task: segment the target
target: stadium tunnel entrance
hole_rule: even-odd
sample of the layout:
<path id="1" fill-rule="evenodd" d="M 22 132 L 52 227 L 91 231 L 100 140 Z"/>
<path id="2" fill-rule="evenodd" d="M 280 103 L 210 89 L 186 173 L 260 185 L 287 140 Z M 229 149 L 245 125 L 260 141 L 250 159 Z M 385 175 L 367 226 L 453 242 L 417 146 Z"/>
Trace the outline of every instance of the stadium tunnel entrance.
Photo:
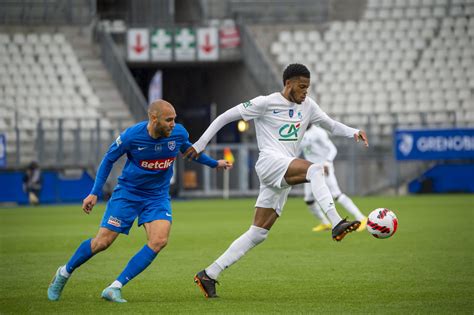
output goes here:
<path id="1" fill-rule="evenodd" d="M 211 123 L 211 104 L 216 104 L 216 115 L 240 103 L 259 95 L 259 91 L 250 74 L 242 62 L 225 62 L 227 63 L 179 64 L 153 65 L 131 65 L 131 71 L 144 96 L 148 100 L 148 91 L 150 83 L 157 70 L 162 70 L 162 98 L 173 104 L 177 113 L 177 121 L 185 126 L 189 133 L 191 142 L 195 142 Z M 218 136 L 218 142 L 227 142 L 232 143 L 239 142 L 239 135 L 235 123 L 229 125 L 222 129 Z"/>

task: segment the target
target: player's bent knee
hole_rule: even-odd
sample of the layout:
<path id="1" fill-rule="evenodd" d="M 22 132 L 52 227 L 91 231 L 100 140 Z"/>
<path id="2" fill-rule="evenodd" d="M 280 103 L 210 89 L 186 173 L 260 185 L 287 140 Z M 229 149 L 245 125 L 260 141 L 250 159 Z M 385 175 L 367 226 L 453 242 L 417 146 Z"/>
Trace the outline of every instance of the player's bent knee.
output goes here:
<path id="1" fill-rule="evenodd" d="M 306 177 L 306 181 L 307 179 L 310 183 L 313 179 L 323 179 L 323 166 L 320 164 L 312 164 L 307 170 Z"/>
<path id="2" fill-rule="evenodd" d="M 167 245 L 168 241 L 168 239 L 166 238 L 158 238 L 160 239 L 151 240 L 148 242 L 148 246 L 155 252 L 158 252 L 162 250 Z"/>
<path id="3" fill-rule="evenodd" d="M 269 230 L 252 225 L 249 230 L 248 233 L 248 235 L 252 242 L 256 245 L 264 241 L 268 236 Z"/>
<path id="4" fill-rule="evenodd" d="M 106 239 L 104 238 L 94 238 L 91 242 L 91 249 L 93 253 L 96 253 L 104 250 L 108 248 L 113 242 L 113 240 Z"/>

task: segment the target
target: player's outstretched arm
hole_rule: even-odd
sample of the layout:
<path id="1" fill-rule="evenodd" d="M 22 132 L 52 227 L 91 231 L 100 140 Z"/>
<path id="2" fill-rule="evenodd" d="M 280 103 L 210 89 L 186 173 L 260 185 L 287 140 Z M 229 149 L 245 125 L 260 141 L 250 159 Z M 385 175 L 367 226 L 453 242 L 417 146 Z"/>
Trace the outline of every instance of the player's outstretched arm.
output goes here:
<path id="1" fill-rule="evenodd" d="M 197 153 L 189 141 L 187 141 L 181 146 L 180 150 L 183 154 L 189 153 L 189 157 L 192 157 L 191 160 L 198 163 L 206 165 L 212 168 L 221 169 L 227 170 L 228 169 L 232 168 L 232 163 L 228 161 L 224 160 L 216 160 L 209 156 L 204 153 Z"/>
<path id="2" fill-rule="evenodd" d="M 324 113 L 320 118 L 320 123 L 323 128 L 327 130 L 332 134 L 338 136 L 349 137 L 353 137 L 356 142 L 363 141 L 366 147 L 370 146 L 369 145 L 367 136 L 364 130 L 358 130 L 354 128 L 348 126 L 338 121 L 332 119 Z"/>
<path id="3" fill-rule="evenodd" d="M 313 110 L 313 118 L 310 122 L 314 124 L 319 124 L 322 128 L 328 131 L 332 134 L 338 136 L 349 137 L 353 137 L 358 143 L 361 139 L 367 148 L 369 145 L 367 136 L 365 131 L 356 129 L 348 126 L 342 123 L 331 118 L 324 112 L 320 108 L 313 100 L 314 103 L 312 108 Z"/>
<path id="4" fill-rule="evenodd" d="M 237 105 L 217 117 L 206 130 L 197 142 L 192 145 L 193 149 L 189 148 L 185 151 L 183 155 L 183 159 L 191 160 L 197 158 L 199 155 L 205 148 L 209 142 L 221 128 L 231 122 L 242 118 L 242 116 Z"/>
<path id="5" fill-rule="evenodd" d="M 230 170 L 233 166 L 234 165 L 230 162 L 226 160 L 218 160 L 218 166 L 217 164 L 216 169 Z"/>
<path id="6" fill-rule="evenodd" d="M 98 195 L 90 194 L 83 200 L 83 206 L 82 204 L 83 211 L 87 214 L 89 214 L 90 213 L 97 202 L 98 197 L 96 196 Z"/>
<path id="7" fill-rule="evenodd" d="M 367 148 L 369 145 L 367 136 L 365 131 L 361 130 L 359 130 L 359 132 L 354 134 L 354 138 L 356 142 L 360 142 L 358 141 L 362 140 Z"/>
<path id="8" fill-rule="evenodd" d="M 128 139 L 124 131 L 112 144 L 107 152 L 104 156 L 98 168 L 94 184 L 89 196 L 84 200 L 83 208 L 86 213 L 90 212 L 97 201 L 97 196 L 101 193 L 103 185 L 104 185 L 113 167 L 113 164 L 123 155 L 127 152 L 128 148 Z M 85 201 L 91 196 L 95 196 L 95 201 L 90 208 L 86 211 L 85 205 L 86 205 Z"/>

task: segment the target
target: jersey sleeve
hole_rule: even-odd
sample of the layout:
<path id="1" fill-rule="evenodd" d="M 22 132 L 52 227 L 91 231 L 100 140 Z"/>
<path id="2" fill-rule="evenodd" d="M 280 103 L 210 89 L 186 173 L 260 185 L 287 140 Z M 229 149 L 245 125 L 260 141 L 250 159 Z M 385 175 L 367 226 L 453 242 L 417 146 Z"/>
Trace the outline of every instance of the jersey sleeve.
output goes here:
<path id="1" fill-rule="evenodd" d="M 249 101 L 245 102 L 242 103 L 237 106 L 241 114 L 242 118 L 246 121 L 248 121 L 259 117 L 263 115 L 265 112 L 268 105 L 267 100 L 265 96 L 259 96 Z"/>
<path id="2" fill-rule="evenodd" d="M 101 192 L 102 188 L 106 181 L 112 169 L 113 165 L 122 155 L 126 153 L 129 147 L 130 140 L 129 137 L 129 130 L 127 129 L 121 134 L 117 138 L 111 145 L 106 153 L 103 158 L 98 169 L 93 187 L 90 194 L 97 195 Z"/>
<path id="3" fill-rule="evenodd" d="M 310 122 L 315 125 L 319 125 L 323 128 L 329 131 L 331 130 L 333 125 L 333 121 L 319 106 L 314 100 L 310 98 L 311 114 L 310 118 Z"/>
<path id="4" fill-rule="evenodd" d="M 348 126 L 340 122 L 334 120 L 327 115 L 317 104 L 314 100 L 310 99 L 311 115 L 310 122 L 314 124 L 319 125 L 323 128 L 328 131 L 333 135 L 346 137 L 350 138 L 360 131 L 356 129 Z"/>
<path id="5" fill-rule="evenodd" d="M 206 130 L 199 140 L 194 143 L 193 146 L 197 153 L 199 153 L 203 151 L 209 142 L 220 129 L 227 124 L 233 121 L 240 119 L 242 117 L 238 109 L 238 105 L 233 107 L 217 117 Z"/>
<path id="6" fill-rule="evenodd" d="M 196 159 L 193 159 L 193 161 L 195 161 L 201 164 L 203 164 L 213 168 L 217 167 L 218 163 L 216 160 L 207 155 L 203 153 Z M 188 141 L 182 145 L 180 149 L 180 150 L 183 154 L 192 144 Z"/>
<path id="7" fill-rule="evenodd" d="M 213 168 L 217 167 L 218 163 L 215 159 L 212 158 L 205 154 L 202 154 L 196 159 L 193 160 L 199 163 L 206 165 L 212 168 Z M 189 135 L 187 131 L 183 126 L 184 131 L 185 131 L 183 135 L 185 139 L 183 143 L 180 148 L 180 152 L 183 153 L 190 147 L 193 145 L 189 142 Z"/>

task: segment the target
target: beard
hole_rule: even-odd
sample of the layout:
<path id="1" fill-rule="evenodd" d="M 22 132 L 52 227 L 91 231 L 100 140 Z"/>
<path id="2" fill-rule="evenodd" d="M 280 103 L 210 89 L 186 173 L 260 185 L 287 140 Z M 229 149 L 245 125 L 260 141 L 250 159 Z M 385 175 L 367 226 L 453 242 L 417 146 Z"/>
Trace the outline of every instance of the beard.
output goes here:
<path id="1" fill-rule="evenodd" d="M 297 101 L 295 94 L 293 90 L 291 90 L 289 94 L 290 100 L 291 101 L 297 104 L 301 104 L 301 101 Z"/>
<path id="2" fill-rule="evenodd" d="M 171 134 L 172 130 L 171 128 L 163 127 L 159 129 L 159 134 L 163 137 L 169 137 Z"/>

